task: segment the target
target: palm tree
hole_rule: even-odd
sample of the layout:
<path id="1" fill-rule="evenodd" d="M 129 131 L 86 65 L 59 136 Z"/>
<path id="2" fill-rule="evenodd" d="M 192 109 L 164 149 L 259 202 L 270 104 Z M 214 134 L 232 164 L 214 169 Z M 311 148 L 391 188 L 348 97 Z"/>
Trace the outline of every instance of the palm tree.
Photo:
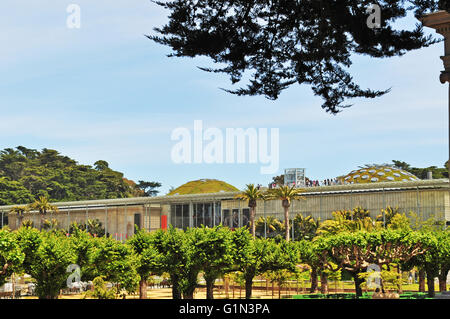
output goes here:
<path id="1" fill-rule="evenodd" d="M 260 217 L 256 222 L 256 229 L 258 233 L 262 234 L 269 235 L 269 237 L 275 237 L 277 234 L 282 232 L 284 226 L 279 220 L 272 216 L 267 216 L 266 218 Z"/>
<path id="2" fill-rule="evenodd" d="M 282 201 L 282 205 L 284 209 L 285 220 L 285 224 L 286 236 L 285 234 L 286 241 L 290 241 L 289 222 L 289 208 L 291 205 L 292 200 L 296 200 L 305 199 L 304 197 L 300 195 L 304 190 L 293 187 L 285 186 L 281 186 L 274 189 L 269 190 L 268 194 L 268 198 L 273 199 L 278 199 Z"/>
<path id="3" fill-rule="evenodd" d="M 38 210 L 41 217 L 40 224 L 40 228 L 42 228 L 43 224 L 43 219 L 47 212 L 58 212 L 58 207 L 55 206 L 50 203 L 46 197 L 40 195 L 39 199 L 32 203 L 29 207 L 30 210 Z"/>
<path id="4" fill-rule="evenodd" d="M 12 214 L 16 214 L 18 219 L 18 226 L 19 228 L 22 224 L 22 221 L 25 213 L 29 210 L 27 206 L 15 206 L 11 208 L 10 213 Z"/>
<path id="5" fill-rule="evenodd" d="M 321 223 L 319 217 L 316 221 L 311 215 L 304 218 L 302 214 L 298 214 L 293 220 L 293 225 L 295 232 L 295 236 L 298 241 L 303 239 L 307 240 L 311 240 L 317 235 L 317 231 L 319 228 Z"/>
<path id="6" fill-rule="evenodd" d="M 249 201 L 248 202 L 248 206 L 250 209 L 250 222 L 251 232 L 254 239 L 256 236 L 255 215 L 257 203 L 258 198 L 259 199 L 265 199 L 265 197 L 264 193 L 257 188 L 254 184 L 247 184 L 245 189 L 239 194 L 235 196 L 236 199 L 245 200 Z"/>

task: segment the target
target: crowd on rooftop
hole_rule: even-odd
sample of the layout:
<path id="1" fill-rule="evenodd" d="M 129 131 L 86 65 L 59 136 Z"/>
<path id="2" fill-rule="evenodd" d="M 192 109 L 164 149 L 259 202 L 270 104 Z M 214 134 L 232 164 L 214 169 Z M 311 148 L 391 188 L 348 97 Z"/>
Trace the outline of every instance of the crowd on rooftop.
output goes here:
<path id="1" fill-rule="evenodd" d="M 299 185 L 299 187 L 314 187 L 325 186 L 342 185 L 343 183 L 342 181 L 336 178 L 327 179 L 321 180 L 323 181 L 308 179 L 310 178 L 306 178 L 305 181 L 305 185 Z M 276 188 L 278 184 L 274 183 L 273 183 L 269 185 L 269 188 Z M 288 184 L 288 186 L 295 186 L 295 182 Z"/>

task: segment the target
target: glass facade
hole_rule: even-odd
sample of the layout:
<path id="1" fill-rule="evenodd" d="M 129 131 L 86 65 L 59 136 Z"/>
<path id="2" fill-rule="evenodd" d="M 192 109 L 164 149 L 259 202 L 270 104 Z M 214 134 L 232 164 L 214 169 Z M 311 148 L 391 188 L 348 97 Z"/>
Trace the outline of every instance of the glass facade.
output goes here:
<path id="1" fill-rule="evenodd" d="M 250 212 L 249 208 L 239 209 L 225 209 L 222 211 L 220 202 L 212 202 L 208 203 L 175 204 L 170 206 L 171 217 L 170 218 L 171 225 L 177 228 L 185 230 L 190 227 L 200 227 L 203 225 L 209 227 L 213 227 L 222 224 L 230 228 L 236 228 L 245 226 L 249 226 Z M 192 212 L 190 211 L 190 207 L 192 207 Z"/>
<path id="2" fill-rule="evenodd" d="M 171 219 L 170 221 L 172 226 L 176 228 L 184 229 L 184 230 L 190 227 L 189 214 L 189 204 L 179 204 L 177 205 L 171 205 Z"/>

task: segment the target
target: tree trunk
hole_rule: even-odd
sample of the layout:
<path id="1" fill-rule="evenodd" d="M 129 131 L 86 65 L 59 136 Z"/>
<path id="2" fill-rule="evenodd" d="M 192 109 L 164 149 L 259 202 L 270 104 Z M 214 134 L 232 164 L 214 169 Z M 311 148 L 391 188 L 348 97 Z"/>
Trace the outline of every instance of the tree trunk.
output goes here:
<path id="1" fill-rule="evenodd" d="M 281 292 L 282 286 L 280 282 L 278 282 L 278 299 L 281 299 Z"/>
<path id="2" fill-rule="evenodd" d="M 425 292 L 425 270 L 421 269 L 420 269 L 418 273 L 419 281 L 419 292 Z"/>
<path id="3" fill-rule="evenodd" d="M 328 288 L 328 283 L 327 274 L 326 276 L 325 272 L 321 272 L 320 279 L 321 277 L 321 293 L 323 294 L 327 294 L 329 293 Z"/>
<path id="4" fill-rule="evenodd" d="M 447 291 L 447 285 L 446 283 L 449 270 L 442 267 L 441 268 L 439 276 L 439 288 L 440 292 L 444 292 Z"/>
<path id="5" fill-rule="evenodd" d="M 183 299 L 190 299 L 188 300 L 194 299 L 194 291 L 188 291 L 190 292 L 183 293 Z"/>
<path id="6" fill-rule="evenodd" d="M 403 293 L 403 279 L 402 272 L 399 264 L 397 267 L 397 268 L 399 276 L 398 293 L 401 294 Z"/>
<path id="7" fill-rule="evenodd" d="M 181 299 L 182 297 L 180 287 L 179 288 L 178 276 L 171 276 L 172 286 L 172 298 L 175 299 Z"/>
<path id="8" fill-rule="evenodd" d="M 213 292 L 215 279 L 206 277 L 205 279 L 206 281 L 206 299 L 214 299 Z"/>
<path id="9" fill-rule="evenodd" d="M 360 285 L 364 280 L 358 277 L 358 273 L 356 272 L 352 274 L 355 284 L 355 288 L 356 296 L 357 298 L 362 296 L 362 289 Z"/>
<path id="10" fill-rule="evenodd" d="M 256 236 L 256 232 L 255 215 L 255 207 L 251 207 L 250 212 L 251 233 L 254 239 Z"/>
<path id="11" fill-rule="evenodd" d="M 228 276 L 224 278 L 225 293 L 226 299 L 229 299 L 229 280 Z"/>
<path id="12" fill-rule="evenodd" d="M 430 274 L 427 273 L 427 283 L 428 293 L 428 297 L 435 297 L 435 290 L 434 277 Z"/>
<path id="13" fill-rule="evenodd" d="M 252 291 L 253 277 L 250 277 L 250 276 L 245 279 L 245 298 L 247 299 L 251 299 L 252 295 Z"/>
<path id="14" fill-rule="evenodd" d="M 290 236 L 289 221 L 289 206 L 286 206 L 282 205 L 284 206 L 285 224 L 285 238 L 287 242 L 290 240 Z"/>
<path id="15" fill-rule="evenodd" d="M 311 284 L 310 293 L 316 293 L 317 291 L 318 283 L 317 272 L 316 268 L 312 268 L 311 271 Z"/>
<path id="16" fill-rule="evenodd" d="M 141 279 L 139 283 L 139 289 L 140 299 L 147 299 L 147 281 L 145 279 Z"/>

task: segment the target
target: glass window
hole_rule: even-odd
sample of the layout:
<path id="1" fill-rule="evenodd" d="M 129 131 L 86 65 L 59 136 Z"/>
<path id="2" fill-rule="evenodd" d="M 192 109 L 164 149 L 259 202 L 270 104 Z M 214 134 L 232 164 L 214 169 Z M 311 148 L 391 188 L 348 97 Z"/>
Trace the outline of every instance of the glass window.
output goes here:
<path id="1" fill-rule="evenodd" d="M 243 208 L 242 221 L 242 226 L 245 227 L 250 227 L 250 209 L 246 208 L 244 210 Z"/>
<path id="2" fill-rule="evenodd" d="M 174 227 L 176 227 L 176 212 L 175 205 L 171 205 L 170 208 L 170 224 Z"/>
<path id="3" fill-rule="evenodd" d="M 204 220 L 203 224 L 208 227 L 212 227 L 213 225 L 213 221 L 212 208 L 213 208 L 211 203 L 207 203 L 205 204 L 204 205 Z"/>
<path id="4" fill-rule="evenodd" d="M 219 225 L 221 222 L 221 211 L 220 202 L 216 202 L 215 204 L 214 202 L 215 207 L 214 220 L 214 225 Z"/>
<path id="5" fill-rule="evenodd" d="M 182 222 L 182 206 L 180 205 L 176 205 L 176 228 L 181 228 L 183 227 Z"/>
<path id="6" fill-rule="evenodd" d="M 183 218 L 182 216 L 183 229 L 185 230 L 190 227 L 189 220 L 190 222 L 189 211 L 189 204 L 185 204 L 182 206 L 182 210 Z"/>
<path id="7" fill-rule="evenodd" d="M 233 209 L 232 212 L 232 224 L 231 228 L 239 228 L 239 209 Z"/>
<path id="8" fill-rule="evenodd" d="M 231 214 L 229 209 L 224 209 L 223 212 L 223 225 L 230 228 L 232 227 L 232 219 Z"/>
<path id="9" fill-rule="evenodd" d="M 204 205 L 202 204 L 195 204 L 196 209 L 195 210 L 196 215 L 194 218 L 194 227 L 201 227 L 202 224 L 204 224 Z"/>
<path id="10" fill-rule="evenodd" d="M 137 229 L 141 229 L 141 214 L 137 213 L 135 213 L 134 216 L 134 222 L 135 226 L 134 229 L 134 233 L 136 233 L 136 227 L 137 225 Z"/>

